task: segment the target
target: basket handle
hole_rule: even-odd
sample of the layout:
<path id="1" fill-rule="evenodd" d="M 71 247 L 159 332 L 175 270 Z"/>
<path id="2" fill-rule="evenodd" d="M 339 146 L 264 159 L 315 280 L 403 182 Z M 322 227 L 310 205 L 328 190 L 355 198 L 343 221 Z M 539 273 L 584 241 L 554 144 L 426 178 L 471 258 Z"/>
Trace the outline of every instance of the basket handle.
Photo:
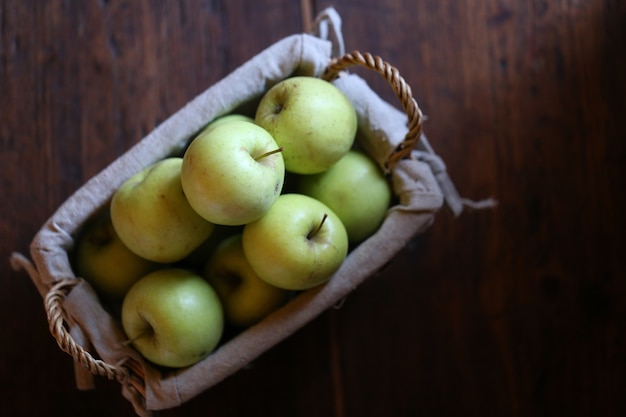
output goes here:
<path id="1" fill-rule="evenodd" d="M 145 389 L 142 380 L 142 371 L 140 367 L 135 364 L 133 360 L 129 360 L 125 362 L 125 366 L 114 366 L 94 357 L 75 341 L 65 326 L 64 312 L 62 304 L 70 290 L 81 281 L 75 278 L 66 278 L 60 280 L 49 290 L 44 299 L 44 304 L 49 325 L 49 330 L 60 348 L 71 356 L 81 365 L 95 375 L 104 376 L 111 380 L 116 380 L 121 383 L 126 381 L 145 397 Z"/>
<path id="2" fill-rule="evenodd" d="M 338 77 L 341 72 L 349 67 L 357 65 L 373 70 L 383 77 L 390 85 L 408 117 L 408 131 L 405 137 L 389 156 L 385 164 L 386 171 L 389 172 L 398 161 L 410 157 L 411 152 L 420 140 L 422 134 L 424 117 L 422 112 L 412 94 L 411 88 L 400 75 L 398 70 L 380 57 L 367 53 L 363 53 L 354 51 L 337 58 L 332 59 L 325 72 L 321 78 L 330 81 Z"/>

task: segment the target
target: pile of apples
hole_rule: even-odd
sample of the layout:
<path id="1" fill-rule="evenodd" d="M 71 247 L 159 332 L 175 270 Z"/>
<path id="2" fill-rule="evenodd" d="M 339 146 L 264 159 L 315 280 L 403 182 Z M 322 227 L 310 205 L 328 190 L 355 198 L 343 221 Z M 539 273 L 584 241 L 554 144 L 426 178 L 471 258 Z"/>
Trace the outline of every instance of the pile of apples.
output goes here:
<path id="1" fill-rule="evenodd" d="M 115 192 L 106 210 L 88 223 L 77 240 L 73 259 L 77 275 L 89 281 L 107 305 L 118 305 L 118 314 L 129 343 L 151 363 L 170 368 L 189 366 L 205 358 L 223 341 L 226 325 L 241 330 L 256 323 L 286 303 L 295 293 L 326 283 L 342 264 L 351 248 L 374 233 L 380 226 L 392 201 L 391 187 L 378 165 L 366 154 L 356 149 L 355 138 L 358 128 L 356 110 L 344 94 L 331 83 L 314 77 L 295 76 L 281 81 L 266 92 L 258 103 L 254 117 L 233 113 L 214 120 L 192 139 L 181 156 L 167 157 L 130 177 Z"/>

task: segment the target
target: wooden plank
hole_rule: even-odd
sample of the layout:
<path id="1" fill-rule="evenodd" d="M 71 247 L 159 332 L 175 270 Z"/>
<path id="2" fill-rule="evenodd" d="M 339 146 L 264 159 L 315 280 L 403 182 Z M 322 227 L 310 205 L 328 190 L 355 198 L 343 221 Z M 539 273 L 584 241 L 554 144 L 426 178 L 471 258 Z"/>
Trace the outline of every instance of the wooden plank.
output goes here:
<path id="1" fill-rule="evenodd" d="M 624 53 L 624 4 L 616 2 L 404 2 L 387 2 L 384 7 L 360 7 L 360 2 L 342 2 L 336 5 L 343 16 L 348 48 L 373 50 L 394 63 L 412 84 L 415 95 L 428 117 L 425 129 L 433 146 L 447 162 L 449 172 L 462 194 L 473 199 L 494 196 L 500 201 L 497 211 L 469 212 L 456 219 L 442 212 L 432 229 L 387 270 L 354 293 L 336 314 L 345 410 L 345 415 L 621 415 L 626 405 L 620 393 L 624 387 L 624 362 L 614 361 L 624 353 L 624 264 L 618 247 L 625 225 L 622 213 L 624 209 L 624 129 L 612 115 L 624 110 Z"/>
<path id="2" fill-rule="evenodd" d="M 442 210 L 430 231 L 415 240 L 389 267 L 357 289 L 339 309 L 329 311 L 239 373 L 178 408 L 160 413 L 164 416 L 205 414 L 226 415 L 319 416 L 404 415 L 625 416 L 626 265 L 623 259 L 626 129 L 619 116 L 625 113 L 626 74 L 626 6 L 621 0 L 594 0 L 573 2 L 413 0 L 338 0 L 332 3 L 342 16 L 346 47 L 380 55 L 401 70 L 427 116 L 426 134 L 444 161 L 461 194 L 472 199 L 493 196 L 500 202 L 497 210 L 469 211 L 457 218 Z M 5 197 L 0 201 L 0 252 L 6 256 L 13 250 L 24 252 L 41 224 L 73 191 L 195 95 L 271 43 L 303 29 L 307 20 L 332 2 L 262 0 L 255 2 L 133 1 L 102 0 L 95 2 L 0 1 L 0 178 Z M 49 333 L 40 297 L 27 276 L 1 264 L 0 307 L 9 341 L 0 347 L 0 410 L 6 415 L 135 415 L 116 382 L 96 378 L 97 390 L 82 392 L 75 389 L 71 358 L 59 350 Z M 386 83 L 368 72 L 359 71 L 390 103 L 395 101 Z"/>

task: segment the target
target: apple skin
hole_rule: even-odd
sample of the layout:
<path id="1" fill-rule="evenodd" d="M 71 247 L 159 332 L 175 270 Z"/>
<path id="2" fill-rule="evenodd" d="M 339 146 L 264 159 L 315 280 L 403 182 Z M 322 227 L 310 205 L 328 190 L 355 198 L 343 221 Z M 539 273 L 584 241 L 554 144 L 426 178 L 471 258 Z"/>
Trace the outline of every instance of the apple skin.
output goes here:
<path id="1" fill-rule="evenodd" d="M 298 192 L 311 196 L 329 206 L 338 216 L 346 228 L 351 243 L 359 242 L 371 236 L 381 225 L 391 204 L 392 192 L 390 184 L 382 171 L 370 157 L 359 151 L 351 150 L 333 166 L 323 173 L 301 177 L 298 186 Z"/>
<path id="2" fill-rule="evenodd" d="M 182 185 L 188 200 L 194 210 L 211 223 L 230 226 L 244 225 L 262 216 L 274 202 L 282 190 L 285 174 L 284 162 L 280 151 L 261 158 L 265 153 L 275 151 L 280 148 L 267 131 L 253 123 L 238 120 L 223 123 L 202 133 L 193 140 L 184 154 L 181 175 Z"/>
<path id="3" fill-rule="evenodd" d="M 243 226 L 230 226 L 216 225 L 210 237 L 188 256 L 179 262 L 178 262 L 173 265 L 197 271 L 202 271 L 210 258 L 219 245 L 227 238 L 233 235 L 239 234 L 243 231 Z"/>
<path id="4" fill-rule="evenodd" d="M 204 268 L 203 275 L 216 291 L 223 305 L 226 321 L 237 327 L 247 327 L 256 323 L 280 307 L 288 300 L 290 292 L 271 285 L 260 278 L 251 267 L 243 251 L 241 233 L 230 237 L 221 242 Z"/>
<path id="5" fill-rule="evenodd" d="M 173 157 L 162 160 L 142 170 L 128 179 L 117 189 L 112 198 L 110 207 L 112 223 L 117 233 L 126 246 L 140 256 L 156 262 L 169 263 L 181 260 L 194 250 L 211 235 L 214 225 L 208 222 L 195 212 L 189 204 L 183 192 L 180 177 L 182 158 Z"/>
<path id="6" fill-rule="evenodd" d="M 299 174 L 314 174 L 326 170 L 336 162 L 352 147 L 357 129 L 357 116 L 353 105 L 339 89 L 329 82 L 314 77 L 297 76 L 283 80 L 275 85 L 266 92 L 259 103 L 255 116 L 255 122 L 269 132 L 280 146 L 284 147 L 283 155 L 287 171 Z"/>
<path id="7" fill-rule="evenodd" d="M 217 346 L 223 333 L 224 321 L 221 303 L 215 291 L 200 275 L 184 269 L 174 268 L 164 268 L 148 274 L 131 287 L 122 304 L 122 325 L 130 343 L 144 358 L 158 365 L 174 368 L 189 366 L 207 357 Z"/>
<path id="8" fill-rule="evenodd" d="M 242 114 L 236 113 L 231 113 L 219 117 L 215 119 L 211 122 L 205 127 L 204 131 L 212 129 L 220 125 L 220 124 L 232 121 L 246 121 L 254 124 L 254 118 Z"/>
<path id="9" fill-rule="evenodd" d="M 322 203 L 308 196 L 295 194 L 282 194 L 270 209 L 266 215 L 244 227 L 242 240 L 244 252 L 253 269 L 260 277 L 271 285 L 290 290 L 303 290 L 318 286 L 328 281 L 341 265 L 346 257 L 348 250 L 348 238 L 344 225 L 333 211 Z"/>
<path id="10" fill-rule="evenodd" d="M 164 265 L 153 262 L 141 257 L 130 250 L 120 239 L 112 225 L 108 210 L 89 221 L 77 239 L 75 248 L 74 261 L 76 269 L 76 274 L 89 282 L 99 294 L 112 301 L 121 301 L 132 285 L 145 275 Z"/>

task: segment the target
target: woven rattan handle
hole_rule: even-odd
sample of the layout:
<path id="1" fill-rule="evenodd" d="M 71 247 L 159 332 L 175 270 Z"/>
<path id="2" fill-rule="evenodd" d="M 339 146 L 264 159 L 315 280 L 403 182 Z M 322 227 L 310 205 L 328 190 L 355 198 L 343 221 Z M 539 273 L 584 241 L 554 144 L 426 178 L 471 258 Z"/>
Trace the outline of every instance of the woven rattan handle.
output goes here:
<path id="1" fill-rule="evenodd" d="M 424 118 L 422 112 L 412 94 L 411 88 L 400 75 L 397 69 L 379 57 L 371 54 L 355 51 L 333 59 L 322 76 L 325 80 L 332 80 L 338 76 L 340 72 L 352 66 L 358 65 L 373 70 L 383 77 L 389 84 L 400 101 L 402 106 L 408 117 L 408 131 L 405 137 L 388 158 L 386 162 L 386 170 L 389 171 L 399 160 L 409 157 L 412 151 L 419 141 L 422 133 Z"/>
<path id="2" fill-rule="evenodd" d="M 117 367 L 95 358 L 75 341 L 66 328 L 62 305 L 63 301 L 70 290 L 81 281 L 72 278 L 58 281 L 49 291 L 46 295 L 44 301 L 50 331 L 53 336 L 62 350 L 70 355 L 84 367 L 96 375 L 105 376 L 112 380 L 123 381 L 128 375 L 125 368 Z"/>
<path id="3" fill-rule="evenodd" d="M 50 330 L 58 345 L 62 350 L 72 356 L 80 365 L 89 370 L 92 374 L 106 377 L 111 380 L 116 380 L 121 383 L 125 382 L 145 398 L 146 394 L 144 380 L 145 376 L 142 367 L 134 360 L 130 358 L 123 362 L 123 366 L 114 366 L 94 357 L 75 341 L 66 328 L 62 304 L 70 290 L 81 281 L 75 278 L 67 278 L 59 281 L 49 290 L 44 299 L 44 303 Z"/>
<path id="4" fill-rule="evenodd" d="M 68 292 L 80 281 L 73 278 L 69 278 L 58 281 L 50 290 L 46 295 L 44 302 L 50 330 L 61 350 L 69 354 L 83 366 L 96 375 L 105 376 L 110 379 L 115 379 L 122 382 L 127 376 L 125 369 L 110 365 L 103 361 L 95 358 L 76 342 L 65 326 L 65 321 L 62 304 Z"/>
<path id="5" fill-rule="evenodd" d="M 58 281 L 46 294 L 44 301 L 50 331 L 61 349 L 70 355 L 82 366 L 89 370 L 92 374 L 106 377 L 112 380 L 116 380 L 121 383 L 125 382 L 145 398 L 144 373 L 142 367 L 134 360 L 130 358 L 124 362 L 122 366 L 114 366 L 94 357 L 76 342 L 66 328 L 62 303 L 71 289 L 81 281 L 72 277 Z"/>

